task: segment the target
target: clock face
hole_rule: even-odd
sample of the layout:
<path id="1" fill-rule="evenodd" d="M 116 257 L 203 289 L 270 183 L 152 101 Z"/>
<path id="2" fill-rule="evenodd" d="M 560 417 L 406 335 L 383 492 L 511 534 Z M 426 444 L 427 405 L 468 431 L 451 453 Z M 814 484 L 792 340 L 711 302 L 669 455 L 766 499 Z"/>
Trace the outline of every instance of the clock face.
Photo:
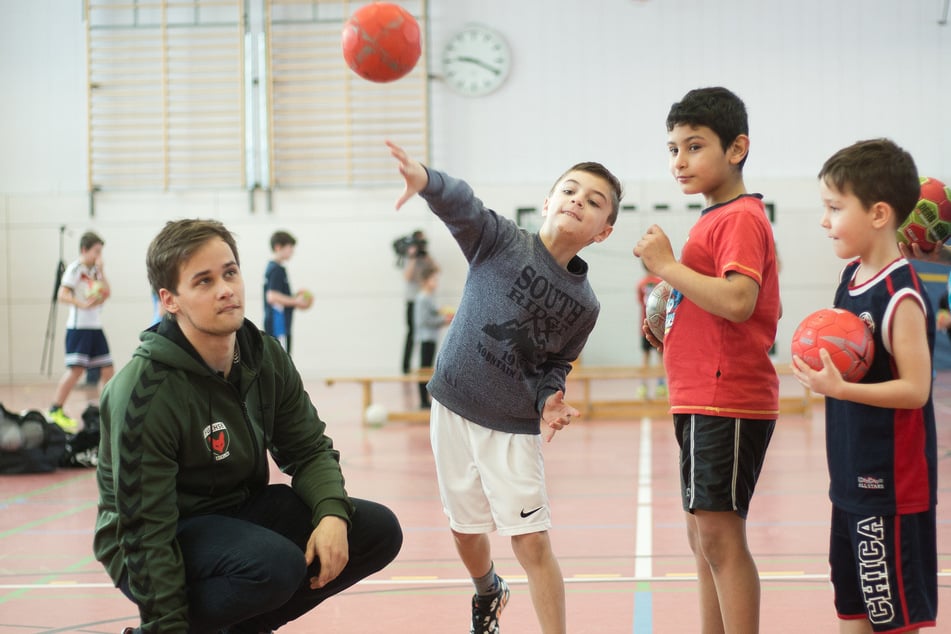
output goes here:
<path id="1" fill-rule="evenodd" d="M 501 35 L 485 26 L 470 25 L 452 37 L 444 48 L 442 59 L 445 78 L 449 86 L 461 94 L 468 96 L 479 96 L 487 94 L 498 88 L 508 76 L 511 65 L 511 55 L 507 44 Z"/>

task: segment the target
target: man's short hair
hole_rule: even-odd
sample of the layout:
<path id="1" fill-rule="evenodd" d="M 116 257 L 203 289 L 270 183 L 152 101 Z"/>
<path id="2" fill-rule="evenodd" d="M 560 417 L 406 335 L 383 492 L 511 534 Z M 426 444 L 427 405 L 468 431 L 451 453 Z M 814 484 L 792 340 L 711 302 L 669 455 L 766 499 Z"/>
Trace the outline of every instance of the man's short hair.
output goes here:
<path id="1" fill-rule="evenodd" d="M 158 295 L 160 289 L 164 288 L 176 295 L 179 282 L 180 268 L 197 250 L 209 240 L 217 237 L 223 240 L 232 250 L 236 263 L 240 265 L 239 255 L 234 236 L 223 224 L 216 220 L 185 219 L 169 221 L 152 241 L 148 248 L 146 260 L 148 279 L 154 293 Z"/>

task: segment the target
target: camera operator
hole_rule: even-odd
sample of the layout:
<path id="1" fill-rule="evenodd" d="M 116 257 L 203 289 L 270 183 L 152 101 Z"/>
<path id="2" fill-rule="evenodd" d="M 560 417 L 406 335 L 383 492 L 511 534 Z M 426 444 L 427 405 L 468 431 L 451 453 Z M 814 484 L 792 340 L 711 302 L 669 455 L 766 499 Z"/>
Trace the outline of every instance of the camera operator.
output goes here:
<path id="1" fill-rule="evenodd" d="M 435 266 L 435 262 L 428 253 L 426 237 L 422 230 L 416 230 L 411 235 L 398 239 L 394 244 L 394 248 L 397 253 L 398 261 L 402 266 L 405 283 L 405 295 L 406 307 L 405 320 L 407 331 L 402 360 L 402 372 L 406 374 L 410 373 L 414 346 L 414 314 L 415 300 L 420 288 L 420 274 L 426 263 Z"/>

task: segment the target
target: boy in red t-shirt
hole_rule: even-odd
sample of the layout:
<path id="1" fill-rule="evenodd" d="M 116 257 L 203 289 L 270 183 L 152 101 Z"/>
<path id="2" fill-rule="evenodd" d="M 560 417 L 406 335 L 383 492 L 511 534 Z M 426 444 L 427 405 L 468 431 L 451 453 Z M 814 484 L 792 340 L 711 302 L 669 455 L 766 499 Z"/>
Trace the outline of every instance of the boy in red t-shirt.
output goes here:
<path id="1" fill-rule="evenodd" d="M 754 632 L 759 630 L 760 586 L 758 572 L 746 540 L 746 515 L 778 414 L 778 377 L 769 355 L 781 312 L 775 243 L 760 195 L 747 193 L 741 172 L 750 147 L 745 104 L 729 90 L 717 87 L 693 90 L 672 107 L 667 117 L 669 168 L 685 194 L 702 194 L 706 205 L 676 261 L 668 236 L 656 225 L 651 225 L 633 250 L 647 268 L 672 286 L 663 353 L 676 432 L 681 451 L 681 490 L 689 543 L 698 567 L 702 631 Z M 651 336 L 645 323 L 642 330 L 660 350 L 662 344 Z"/>

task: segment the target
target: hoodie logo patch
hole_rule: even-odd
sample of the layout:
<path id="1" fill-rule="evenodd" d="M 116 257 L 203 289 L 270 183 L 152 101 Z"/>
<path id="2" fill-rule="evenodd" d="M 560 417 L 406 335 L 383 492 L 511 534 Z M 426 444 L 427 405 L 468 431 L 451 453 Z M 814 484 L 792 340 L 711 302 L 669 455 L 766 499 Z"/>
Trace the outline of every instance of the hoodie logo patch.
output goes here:
<path id="1" fill-rule="evenodd" d="M 230 455 L 229 449 L 230 443 L 230 434 L 226 426 L 223 422 L 217 422 L 206 427 L 203 431 L 204 438 L 207 446 L 217 462 L 226 458 Z"/>

